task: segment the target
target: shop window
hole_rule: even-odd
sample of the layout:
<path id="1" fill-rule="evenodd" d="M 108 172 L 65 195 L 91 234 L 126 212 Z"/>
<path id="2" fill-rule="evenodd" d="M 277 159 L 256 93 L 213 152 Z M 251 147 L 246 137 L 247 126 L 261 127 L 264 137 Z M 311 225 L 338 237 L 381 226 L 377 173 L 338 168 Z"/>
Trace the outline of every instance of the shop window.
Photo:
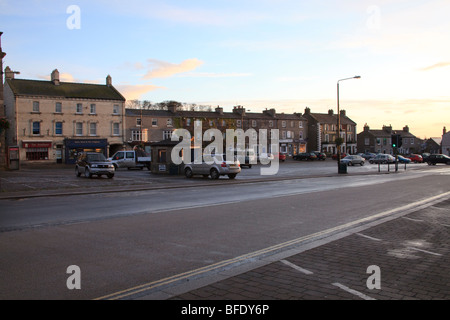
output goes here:
<path id="1" fill-rule="evenodd" d="M 48 160 L 48 148 L 27 148 L 26 153 L 26 159 L 29 160 Z"/>

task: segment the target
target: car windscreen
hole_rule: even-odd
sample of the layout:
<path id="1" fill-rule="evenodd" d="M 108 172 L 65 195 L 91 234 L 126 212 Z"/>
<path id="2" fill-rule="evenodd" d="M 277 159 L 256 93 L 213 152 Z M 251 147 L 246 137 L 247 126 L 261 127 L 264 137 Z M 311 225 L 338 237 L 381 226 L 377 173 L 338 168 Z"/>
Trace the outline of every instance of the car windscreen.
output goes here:
<path id="1" fill-rule="evenodd" d="M 87 157 L 87 161 L 92 162 L 101 162 L 106 161 L 106 159 L 104 155 L 100 153 L 98 154 L 88 154 Z"/>

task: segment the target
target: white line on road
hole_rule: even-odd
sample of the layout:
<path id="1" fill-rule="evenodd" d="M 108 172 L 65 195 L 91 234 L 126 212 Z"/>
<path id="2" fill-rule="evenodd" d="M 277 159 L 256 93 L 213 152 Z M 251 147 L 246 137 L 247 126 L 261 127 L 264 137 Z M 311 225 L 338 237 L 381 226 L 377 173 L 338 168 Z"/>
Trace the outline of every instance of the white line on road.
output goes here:
<path id="1" fill-rule="evenodd" d="M 360 233 L 355 233 L 358 235 L 365 238 L 376 241 L 383 241 L 380 239 L 376 238 L 365 235 Z"/>
<path id="2" fill-rule="evenodd" d="M 377 300 L 360 292 L 350 288 L 346 286 L 339 283 L 333 283 L 333 285 L 338 287 L 343 290 L 359 297 L 365 300 Z"/>
<path id="3" fill-rule="evenodd" d="M 300 267 L 286 260 L 280 260 L 280 262 L 284 263 L 286 265 L 291 267 L 296 270 L 308 275 L 312 274 L 314 273 L 310 271 Z"/>
<path id="4" fill-rule="evenodd" d="M 419 222 L 423 222 L 424 220 L 419 219 L 415 219 L 407 217 L 402 217 L 405 219 L 412 221 Z"/>
<path id="5" fill-rule="evenodd" d="M 421 249 L 413 247 L 408 247 L 408 249 L 411 249 L 417 251 L 423 252 L 429 254 L 438 256 L 442 256 L 442 254 L 437 253 Z"/>

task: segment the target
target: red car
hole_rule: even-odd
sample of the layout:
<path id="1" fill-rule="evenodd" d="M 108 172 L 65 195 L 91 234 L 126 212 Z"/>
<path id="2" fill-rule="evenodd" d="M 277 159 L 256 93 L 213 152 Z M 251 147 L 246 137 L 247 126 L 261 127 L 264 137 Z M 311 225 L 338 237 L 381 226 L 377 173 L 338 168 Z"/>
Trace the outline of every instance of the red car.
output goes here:
<path id="1" fill-rule="evenodd" d="M 348 155 L 345 153 L 341 153 L 341 159 L 342 159 Z M 332 157 L 333 160 L 337 160 L 337 154 L 333 154 Z"/>
<path id="2" fill-rule="evenodd" d="M 406 158 L 409 158 L 412 162 L 417 163 L 423 163 L 423 159 L 421 155 L 415 154 L 411 154 L 411 155 Z"/>
<path id="3" fill-rule="evenodd" d="M 280 162 L 281 160 L 283 163 L 286 159 L 286 154 L 280 153 L 277 153 L 273 154 L 274 158 L 278 158 Z"/>

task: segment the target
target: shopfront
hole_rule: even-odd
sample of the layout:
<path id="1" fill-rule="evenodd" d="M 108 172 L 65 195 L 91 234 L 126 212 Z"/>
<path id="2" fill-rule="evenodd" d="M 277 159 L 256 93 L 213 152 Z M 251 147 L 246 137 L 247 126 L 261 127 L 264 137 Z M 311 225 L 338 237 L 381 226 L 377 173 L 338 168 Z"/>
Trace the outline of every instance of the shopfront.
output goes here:
<path id="1" fill-rule="evenodd" d="M 107 150 L 108 144 L 107 139 L 64 139 L 65 153 L 65 164 L 74 164 L 76 161 L 79 152 L 96 152 L 103 153 L 107 158 Z"/>
<path id="2" fill-rule="evenodd" d="M 52 141 L 29 141 L 23 140 L 22 143 L 22 147 L 24 151 L 25 149 L 25 157 L 21 158 L 28 161 L 49 160 L 49 150 L 51 150 L 52 146 Z"/>

